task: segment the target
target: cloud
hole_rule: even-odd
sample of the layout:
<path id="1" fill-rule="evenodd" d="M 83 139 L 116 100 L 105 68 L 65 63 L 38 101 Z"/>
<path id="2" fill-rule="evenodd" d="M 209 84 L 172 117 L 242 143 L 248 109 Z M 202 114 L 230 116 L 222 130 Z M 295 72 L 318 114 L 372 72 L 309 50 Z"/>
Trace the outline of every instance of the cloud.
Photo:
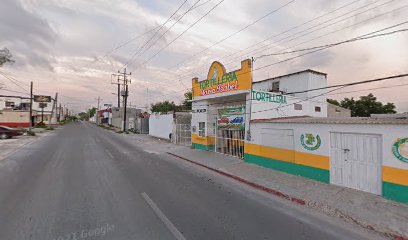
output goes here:
<path id="1" fill-rule="evenodd" d="M 113 1 L 99 0 L 86 1 L 80 0 L 3 0 L 0 10 L 0 47 L 8 47 L 13 53 L 16 64 L 3 67 L 23 81 L 35 80 L 35 86 L 41 90 L 58 91 L 61 95 L 75 98 L 71 105 L 79 108 L 88 106 L 98 94 L 108 101 L 116 102 L 116 97 L 110 93 L 116 92 L 116 86 L 110 84 L 111 73 L 117 72 L 146 41 L 154 35 L 154 30 L 104 57 L 107 52 L 130 39 L 164 23 L 183 1 L 149 0 L 136 1 L 132 0 Z M 191 57 L 290 0 L 271 1 L 267 0 L 248 1 L 244 0 L 225 1 L 218 7 L 146 65 L 139 65 L 180 34 L 219 1 L 200 1 L 207 3 L 187 14 L 153 46 L 136 60 L 127 70 L 132 72 L 131 101 L 143 105 L 168 99 L 177 102 L 182 99 L 184 86 L 179 81 L 190 87 L 192 77 L 204 78 L 212 61 L 217 60 L 225 64 L 228 70 L 238 69 L 243 59 L 286 50 L 293 50 L 331 43 L 361 35 L 403 21 L 407 9 L 333 33 L 327 37 L 323 34 L 334 31 L 396 8 L 404 3 L 388 4 L 360 16 L 323 28 L 321 23 L 330 18 L 338 22 L 337 16 L 348 13 L 357 8 L 374 1 L 359 1 L 343 9 L 310 23 L 301 25 L 309 20 L 331 11 L 347 3 L 337 0 L 322 0 L 296 1 L 224 42 L 195 56 Z M 367 79 L 392 73 L 407 69 L 407 56 L 400 54 L 408 51 L 406 43 L 407 38 L 405 33 L 398 36 L 340 46 L 275 65 L 275 63 L 290 56 L 286 56 L 264 58 L 255 62 L 255 68 L 270 64 L 270 67 L 254 72 L 254 81 L 310 68 L 328 73 L 329 84 Z M 385 90 L 379 93 L 385 101 L 396 94 Z M 181 8 L 178 17 L 197 0 L 193 0 Z M 285 31 L 285 33 L 259 45 L 254 44 Z M 169 28 L 177 16 L 157 34 L 156 38 Z M 316 30 L 309 34 L 296 33 L 293 37 L 285 38 L 291 34 L 303 31 L 310 32 Z M 318 25 L 310 30 L 304 30 L 313 25 Z M 398 99 L 398 107 L 403 99 Z M 297 29 L 287 30 L 299 25 Z M 246 51 L 233 54 L 242 49 Z"/>
<path id="2" fill-rule="evenodd" d="M 8 47 L 12 51 L 16 61 L 16 66 L 20 66 L 29 65 L 33 67 L 44 67 L 48 69 L 52 69 L 51 65 L 53 61 L 53 58 L 50 50 L 58 37 L 47 21 L 34 13 L 29 11 L 25 5 L 20 0 L 3 0 L 0 10 L 0 44 Z"/>

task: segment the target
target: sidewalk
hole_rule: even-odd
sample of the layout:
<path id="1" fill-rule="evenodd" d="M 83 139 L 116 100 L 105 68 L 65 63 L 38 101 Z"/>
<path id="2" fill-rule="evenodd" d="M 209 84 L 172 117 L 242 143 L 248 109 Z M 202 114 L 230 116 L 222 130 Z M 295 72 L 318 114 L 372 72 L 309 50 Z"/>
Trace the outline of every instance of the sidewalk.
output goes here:
<path id="1" fill-rule="evenodd" d="M 298 204 L 306 206 L 328 215 L 341 218 L 346 221 L 374 231 L 390 239 L 408 239 L 408 205 L 388 200 L 376 195 L 338 186 L 326 184 L 262 167 L 256 165 L 248 164 L 237 158 L 212 152 L 197 150 L 182 146 L 175 145 L 165 141 L 156 139 L 146 135 L 128 135 L 127 138 L 134 143 L 153 153 L 167 153 L 178 158 L 181 161 L 187 161 L 192 162 L 255 187 L 292 201 Z"/>
<path id="2" fill-rule="evenodd" d="M 42 129 L 33 131 L 36 133 L 36 136 L 29 136 L 25 135 L 16 137 L 9 139 L 0 140 L 0 160 L 2 160 L 14 153 L 24 146 L 32 143 L 38 139 L 42 137 L 46 136 L 52 133 L 54 131 L 49 131 Z"/>

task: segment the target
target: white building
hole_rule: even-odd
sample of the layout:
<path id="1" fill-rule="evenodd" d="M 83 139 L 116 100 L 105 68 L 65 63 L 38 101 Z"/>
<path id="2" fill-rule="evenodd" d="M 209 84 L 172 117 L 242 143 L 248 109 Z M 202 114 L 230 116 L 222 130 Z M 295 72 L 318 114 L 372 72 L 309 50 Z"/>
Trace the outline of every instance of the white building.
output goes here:
<path id="1" fill-rule="evenodd" d="M 28 112 L 30 109 L 30 101 L 29 97 L 11 96 L 4 96 L 0 98 L 0 111 L 4 112 L 4 114 L 8 114 L 8 112 L 17 111 L 21 112 L 23 115 L 23 112 Z M 33 116 L 35 123 L 41 122 L 43 116 L 43 119 L 46 124 L 52 123 L 56 123 L 56 117 L 58 112 L 53 99 L 52 99 L 50 103 L 46 103 L 44 109 L 40 108 L 40 102 L 33 102 Z M 10 122 L 3 122 L 4 125 L 8 125 L 13 126 L 16 124 L 19 126 L 29 126 L 29 121 L 27 117 L 27 122 L 21 123 L 19 118 L 18 123 Z M 8 121 L 15 118 L 12 118 L 7 117 Z M 10 115 L 15 115 L 14 113 Z"/>
<path id="2" fill-rule="evenodd" d="M 192 83 L 193 94 L 192 107 L 192 146 L 198 149 L 214 151 L 242 158 L 247 162 L 312 179 L 368 192 L 408 204 L 408 119 L 353 118 L 349 117 L 350 111 L 339 107 L 328 105 L 326 98 L 327 74 L 308 70 L 259 81 L 253 81 L 251 60 L 243 60 L 239 70 L 227 72 L 221 63 L 215 61 L 211 66 L 206 80 L 200 81 L 195 78 Z"/>

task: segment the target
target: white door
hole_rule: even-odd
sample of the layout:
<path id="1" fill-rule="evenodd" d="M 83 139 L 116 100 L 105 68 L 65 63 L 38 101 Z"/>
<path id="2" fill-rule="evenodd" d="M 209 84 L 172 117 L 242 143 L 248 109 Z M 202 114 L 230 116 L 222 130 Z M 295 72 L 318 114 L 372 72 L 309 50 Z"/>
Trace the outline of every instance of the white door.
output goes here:
<path id="1" fill-rule="evenodd" d="M 376 194 L 381 194 L 381 141 L 381 136 L 377 135 L 346 133 L 330 133 L 330 143 L 331 147 L 330 152 L 330 183 Z"/>

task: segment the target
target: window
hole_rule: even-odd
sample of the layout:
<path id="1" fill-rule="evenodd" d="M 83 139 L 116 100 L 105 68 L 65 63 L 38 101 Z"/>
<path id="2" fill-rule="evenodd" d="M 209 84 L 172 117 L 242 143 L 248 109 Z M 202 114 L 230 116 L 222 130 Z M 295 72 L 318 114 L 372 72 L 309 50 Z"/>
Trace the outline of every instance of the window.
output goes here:
<path id="1" fill-rule="evenodd" d="M 280 91 L 279 88 L 280 83 L 278 80 L 277 82 L 273 82 L 272 84 L 272 88 L 271 92 L 279 92 Z"/>
<path id="2" fill-rule="evenodd" d="M 321 107 L 317 106 L 315 106 L 315 112 L 321 112 Z"/>
<path id="3" fill-rule="evenodd" d="M 14 102 L 12 102 L 6 101 L 5 103 L 5 107 L 8 108 L 13 108 L 15 106 Z"/>
<path id="4" fill-rule="evenodd" d="M 198 135 L 201 137 L 205 137 L 205 122 L 199 122 L 199 128 Z"/>
<path id="5" fill-rule="evenodd" d="M 23 110 L 29 110 L 30 108 L 30 103 L 21 103 L 20 105 L 20 109 Z"/>
<path id="6" fill-rule="evenodd" d="M 294 109 L 297 110 L 302 110 L 302 105 L 300 104 L 294 104 Z"/>

